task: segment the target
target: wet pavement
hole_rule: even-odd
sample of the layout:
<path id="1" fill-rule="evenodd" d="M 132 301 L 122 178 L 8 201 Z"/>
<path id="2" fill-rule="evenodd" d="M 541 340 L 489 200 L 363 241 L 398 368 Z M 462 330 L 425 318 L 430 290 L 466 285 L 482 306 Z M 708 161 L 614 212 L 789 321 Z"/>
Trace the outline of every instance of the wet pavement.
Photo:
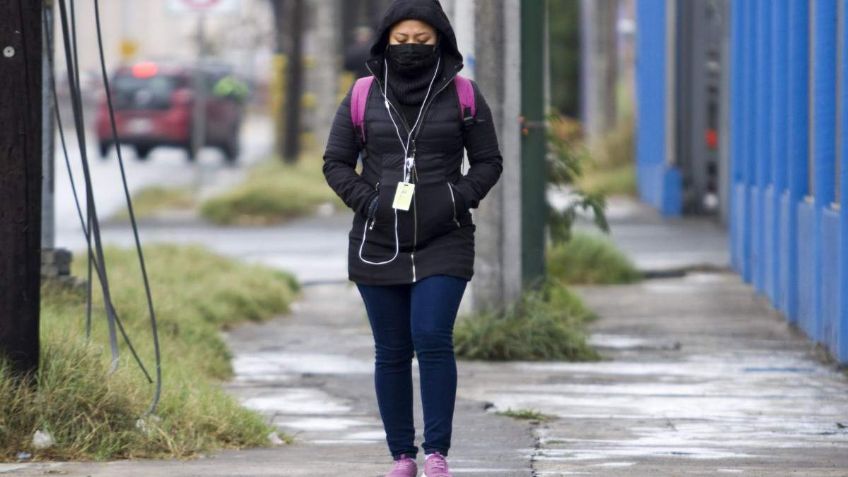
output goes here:
<path id="1" fill-rule="evenodd" d="M 373 476 L 385 471 L 388 452 L 373 389 L 373 340 L 359 295 L 354 287 L 345 285 L 322 285 L 307 288 L 304 300 L 299 303 L 292 316 L 266 324 L 241 327 L 229 334 L 229 342 L 236 353 L 234 362 L 237 378 L 229 387 L 247 406 L 272 416 L 276 425 L 284 432 L 295 437 L 294 447 L 312 446 L 316 455 L 334 456 L 337 450 L 355 448 L 374 457 Z M 458 475 L 475 474 L 498 476 L 530 476 L 529 455 L 535 443 L 528 424 L 492 414 L 483 401 L 460 400 L 457 405 L 450 461 Z M 423 425 L 418 384 L 417 361 L 413 361 L 417 445 L 422 442 Z M 472 383 L 460 365 L 459 387 Z M 325 475 L 331 475 L 337 464 L 331 461 Z M 284 455 L 289 448 L 280 448 Z"/>
<path id="2" fill-rule="evenodd" d="M 732 274 L 695 274 L 682 278 L 649 281 L 638 285 L 579 289 L 588 304 L 603 317 L 591 325 L 592 341 L 604 355 L 604 361 L 593 363 L 509 363 L 496 368 L 480 363 L 471 364 L 478 386 L 466 387 L 462 397 L 491 400 L 498 408 L 529 408 L 556 416 L 535 429 L 541 444 L 532 461 L 537 476 L 591 475 L 596 476 L 661 476 L 734 474 L 756 476 L 848 476 L 848 377 L 817 360 L 813 349 Z"/>
<path id="3" fill-rule="evenodd" d="M 294 438 L 294 443 L 271 449 L 219 453 L 214 456 L 186 462 L 117 462 L 105 464 L 35 464 L 9 473 L 30 476 L 54 474 L 78 477 L 219 476 L 356 476 L 379 477 L 387 471 L 391 462 L 373 390 L 373 344 L 367 320 L 357 290 L 347 285 L 331 284 L 307 287 L 290 315 L 265 323 L 242 326 L 228 334 L 228 341 L 234 353 L 235 379 L 226 386 L 243 404 L 260 412 L 281 431 Z M 531 477 L 530 458 L 536 443 L 530 424 L 494 414 L 485 402 L 459 399 L 456 406 L 453 439 L 449 460 L 457 475 L 483 475 L 501 477 Z M 414 365 L 416 442 L 420 447 L 423 430 L 417 369 Z M 470 385 L 472 378 L 459 363 L 459 387 Z"/>
<path id="4" fill-rule="evenodd" d="M 591 340 L 605 358 L 598 363 L 461 362 L 454 439 L 450 460 L 458 475 L 652 477 L 735 475 L 760 476 L 848 476 L 848 376 L 820 360 L 818 352 L 734 274 L 721 271 L 727 263 L 723 231 L 707 220 L 663 221 L 636 205 L 623 202 L 612 207 L 613 238 L 643 269 L 681 274 L 627 286 L 578 288 L 579 292 L 601 318 L 590 325 Z M 290 269 L 310 284 L 290 316 L 238 328 L 229 334 L 237 377 L 226 387 L 246 405 L 259 411 L 283 431 L 295 437 L 295 443 L 272 449 L 228 452 L 189 462 L 134 462 L 37 465 L 9 471 L 10 475 L 129 476 L 380 476 L 388 458 L 373 392 L 373 343 L 358 293 L 345 282 L 345 246 L 349 215 L 306 218 L 273 229 L 215 229 L 196 222 L 173 229 L 144 229 L 149 241 L 199 241 L 229 255 Z M 536 424 L 495 415 L 496 410 L 534 409 L 552 418 Z M 128 240 L 125 232 L 109 229 L 106 234 L 113 243 Z M 420 442 L 421 423 L 419 394 L 416 388 L 416 419 Z"/>

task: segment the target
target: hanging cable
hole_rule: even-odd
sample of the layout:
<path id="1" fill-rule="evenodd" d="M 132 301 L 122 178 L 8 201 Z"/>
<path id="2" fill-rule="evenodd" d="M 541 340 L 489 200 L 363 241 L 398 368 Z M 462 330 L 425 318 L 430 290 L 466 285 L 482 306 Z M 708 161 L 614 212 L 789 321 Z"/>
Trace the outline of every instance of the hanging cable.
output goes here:
<path id="1" fill-rule="evenodd" d="M 68 67 L 68 75 L 70 95 L 74 114 L 74 119 L 81 156 L 86 187 L 87 212 L 91 215 L 88 224 L 91 230 L 87 235 L 94 243 L 94 249 L 97 259 L 88 261 L 94 267 L 101 285 L 110 336 L 110 346 L 112 350 L 111 372 L 116 371 L 119 361 L 116 327 L 119 330 L 133 357 L 149 382 L 154 382 L 136 351 L 113 305 L 105 263 L 99 224 L 93 194 L 93 188 L 85 144 L 84 123 L 80 86 L 74 71 L 76 67 L 73 60 L 77 56 L 73 49 L 71 41 L 67 10 L 65 0 L 58 0 L 66 60 Z"/>
<path id="2" fill-rule="evenodd" d="M 91 210 L 87 206 L 86 211 L 86 220 L 84 228 L 88 242 L 87 257 L 86 305 L 86 338 L 90 339 L 91 324 L 93 308 L 93 270 L 94 254 L 92 253 L 90 241 L 92 232 L 91 227 Z M 78 50 L 75 0 L 71 0 L 70 5 L 71 48 L 73 53 L 73 62 L 69 64 L 74 75 L 76 85 L 80 87 L 80 80 Z M 114 335 L 114 327 L 110 325 L 110 345 L 114 344 L 116 346 L 111 348 L 115 359 L 117 350 L 117 340 L 113 339 Z M 113 370 L 117 364 L 113 360 Z M 86 181 L 86 189 L 90 186 Z"/>
<path id="3" fill-rule="evenodd" d="M 78 145 L 82 159 L 83 171 L 86 187 L 86 232 L 87 240 L 94 239 L 98 262 L 102 267 L 97 267 L 101 287 L 104 291 L 104 299 L 109 330 L 109 341 L 112 358 L 111 365 L 112 372 L 117 369 L 119 358 L 115 317 L 109 310 L 108 304 L 109 300 L 105 291 L 109 286 L 103 282 L 105 277 L 100 274 L 104 262 L 99 249 L 99 228 L 95 224 L 93 219 L 96 215 L 96 206 L 94 202 L 91 177 L 88 165 L 84 127 L 84 120 L 80 95 L 78 68 L 76 61 L 78 55 L 75 51 L 76 44 L 73 40 L 73 32 L 70 28 L 76 29 L 68 17 L 68 10 L 65 0 L 59 0 L 59 5 L 65 54 L 68 72 L 68 81 Z M 89 267 L 92 267 L 92 259 L 88 258 Z M 92 283 L 90 275 L 88 282 L 90 288 Z M 71 0 L 71 12 L 75 3 Z"/>
<path id="4" fill-rule="evenodd" d="M 116 149 L 128 211 L 143 281 L 147 302 L 151 329 L 153 340 L 156 371 L 156 383 L 154 397 L 148 412 L 150 414 L 154 413 L 161 396 L 162 377 L 161 372 L 161 359 L 157 320 L 142 246 L 139 236 L 137 223 L 127 180 L 116 124 L 109 80 L 106 65 L 102 37 L 102 32 L 99 5 L 99 0 L 94 0 L 95 20 L 101 71 L 106 97 L 113 142 Z"/>

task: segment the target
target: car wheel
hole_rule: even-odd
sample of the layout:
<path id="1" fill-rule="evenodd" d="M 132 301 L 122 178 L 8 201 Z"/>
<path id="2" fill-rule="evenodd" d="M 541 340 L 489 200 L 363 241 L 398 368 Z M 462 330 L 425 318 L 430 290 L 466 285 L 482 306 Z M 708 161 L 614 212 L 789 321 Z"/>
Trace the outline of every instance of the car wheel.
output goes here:
<path id="1" fill-rule="evenodd" d="M 194 147 L 190 145 L 184 147 L 184 150 L 186 154 L 187 160 L 190 162 L 195 162 L 197 158 L 198 152 L 198 150 Z"/>
<path id="2" fill-rule="evenodd" d="M 110 147 L 111 147 L 110 143 L 106 142 L 99 142 L 98 146 L 98 150 L 100 158 L 105 160 L 109 158 Z"/>
<path id="3" fill-rule="evenodd" d="M 240 153 L 240 142 L 237 136 L 234 136 L 230 141 L 221 148 L 227 162 L 232 164 L 238 160 Z"/>
<path id="4" fill-rule="evenodd" d="M 136 156 L 138 160 L 145 161 L 149 159 L 151 152 L 153 148 L 149 146 L 135 146 Z"/>

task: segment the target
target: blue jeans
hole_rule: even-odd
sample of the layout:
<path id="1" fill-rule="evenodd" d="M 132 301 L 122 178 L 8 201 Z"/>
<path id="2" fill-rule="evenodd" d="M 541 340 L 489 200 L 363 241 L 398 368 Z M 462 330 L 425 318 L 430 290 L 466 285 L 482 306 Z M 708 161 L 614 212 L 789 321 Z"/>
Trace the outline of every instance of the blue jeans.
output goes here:
<path id="1" fill-rule="evenodd" d="M 413 417 L 413 390 L 411 366 L 414 352 L 418 359 L 424 422 L 424 441 L 422 445 L 425 453 L 439 452 L 446 456 L 450 447 L 457 382 L 456 362 L 453 347 L 453 328 L 460 302 L 468 281 L 462 278 L 444 275 L 435 275 L 409 285 L 375 286 L 357 285 L 365 304 L 375 343 L 375 385 L 378 404 L 390 452 L 396 460 L 402 453 L 414 458 L 418 449 L 414 443 L 415 433 Z"/>

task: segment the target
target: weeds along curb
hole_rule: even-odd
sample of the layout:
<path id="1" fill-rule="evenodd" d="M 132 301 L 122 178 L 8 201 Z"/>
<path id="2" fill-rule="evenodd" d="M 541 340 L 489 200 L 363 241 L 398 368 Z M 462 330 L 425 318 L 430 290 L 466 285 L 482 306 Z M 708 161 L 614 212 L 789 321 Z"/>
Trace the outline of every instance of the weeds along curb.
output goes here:
<path id="1" fill-rule="evenodd" d="M 17 387 L 7 373 L 0 371 L 0 461 L 16 461 L 20 452 L 31 454 L 34 460 L 100 460 L 130 458 L 188 458 L 211 450 L 266 446 L 271 429 L 261 416 L 240 406 L 236 400 L 224 392 L 220 383 L 231 376 L 230 355 L 219 331 L 245 321 L 262 321 L 287 312 L 300 287 L 291 275 L 218 256 L 200 247 L 157 245 L 145 249 L 159 319 L 163 356 L 164 394 L 157 416 L 142 420 L 152 389 L 138 369 L 124 356 L 117 372 L 109 374 L 106 324 L 101 301 L 95 298 L 92 334 L 89 342 L 85 335 L 85 291 L 78 286 L 58 286 L 49 282 L 42 290 L 42 360 L 37 389 Z M 110 248 L 106 250 L 106 264 L 112 280 L 114 303 L 144 362 L 153 363 L 143 291 L 136 282 L 138 276 L 134 250 Z M 56 443 L 45 449 L 36 449 L 32 439 L 37 430 L 49 434 Z M 74 267 L 76 276 L 84 275 L 85 265 L 81 259 Z"/>

